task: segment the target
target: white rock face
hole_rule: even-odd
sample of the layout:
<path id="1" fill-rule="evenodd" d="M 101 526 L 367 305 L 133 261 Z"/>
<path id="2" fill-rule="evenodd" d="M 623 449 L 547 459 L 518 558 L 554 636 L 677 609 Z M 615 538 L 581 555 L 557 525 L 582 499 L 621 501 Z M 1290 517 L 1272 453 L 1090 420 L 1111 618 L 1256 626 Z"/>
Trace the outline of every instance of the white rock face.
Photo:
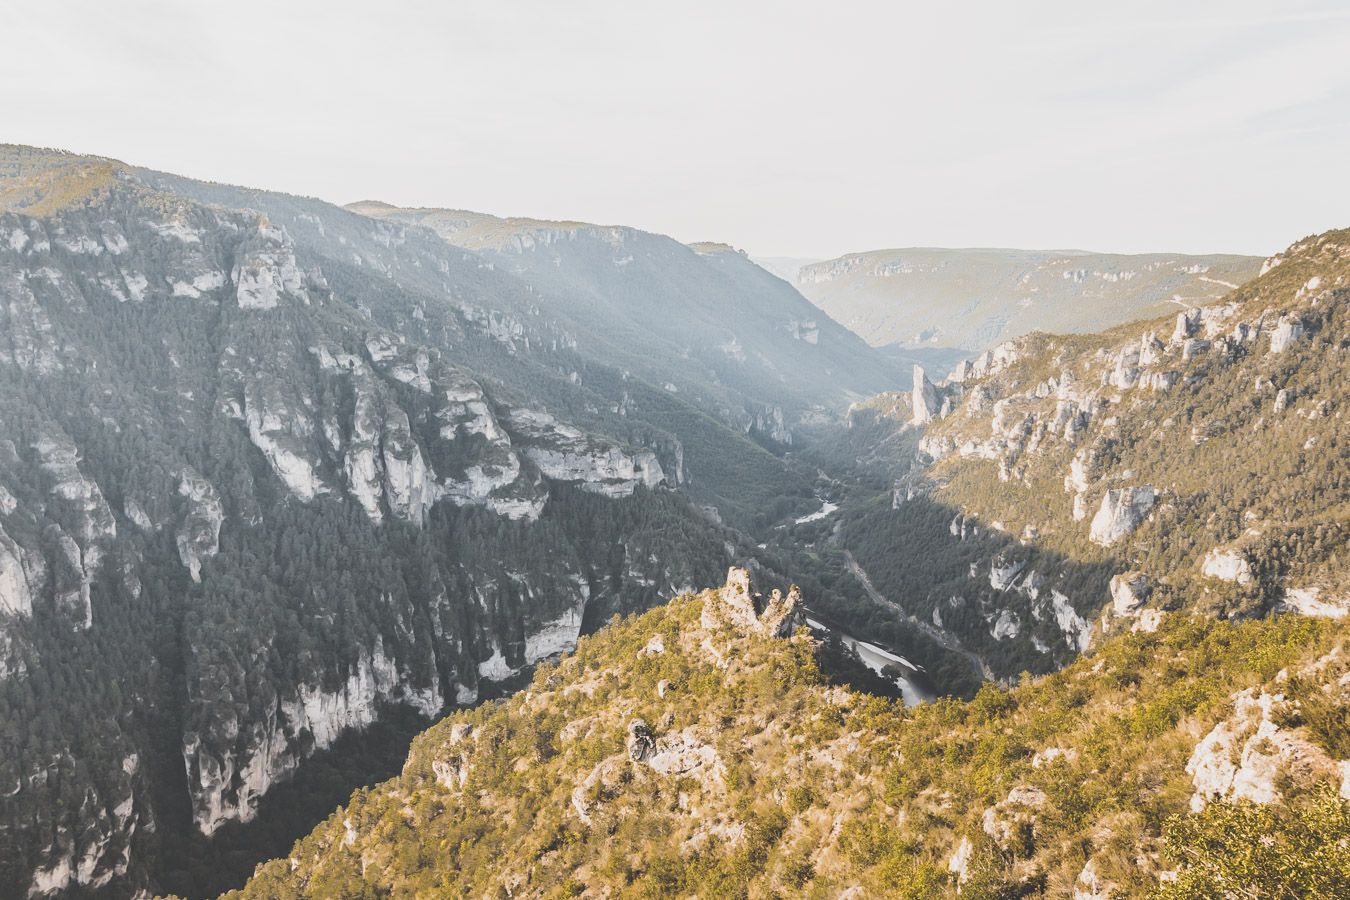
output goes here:
<path id="1" fill-rule="evenodd" d="M 1249 689 L 1233 695 L 1234 711 L 1229 718 L 1219 723 L 1196 747 L 1186 767 L 1195 787 L 1191 802 L 1193 811 L 1202 810 L 1208 801 L 1219 799 L 1248 800 L 1257 803 L 1270 803 L 1280 799 L 1279 778 L 1286 773 L 1307 776 L 1332 773 L 1337 770 L 1323 751 L 1298 734 L 1277 725 L 1273 715 L 1285 702 L 1283 697 Z"/>
<path id="2" fill-rule="evenodd" d="M 79 888 L 95 892 L 127 873 L 131 854 L 125 843 L 133 838 L 142 824 L 136 806 L 131 779 L 136 775 L 140 763 L 133 753 L 122 761 L 123 782 L 113 788 L 116 792 L 105 798 L 88 795 L 84 809 L 89 814 L 81 831 L 76 835 L 59 828 L 52 840 L 40 853 L 44 863 L 33 869 L 28 890 L 28 897 L 62 895 Z M 112 849 L 120 843 L 121 850 Z"/>
<path id="3" fill-rule="evenodd" d="M 1176 385 L 1180 380 L 1181 374 L 1176 371 L 1145 372 L 1140 381 L 1140 387 L 1156 392 L 1166 392 Z"/>
<path id="4" fill-rule="evenodd" d="M 1117 894 L 1117 886 L 1112 882 L 1102 879 L 1097 872 L 1094 861 L 1089 858 L 1077 877 L 1074 886 L 1072 896 L 1073 900 L 1109 900 Z"/>
<path id="5" fill-rule="evenodd" d="M 28 617 L 32 614 L 32 593 L 23 564 L 23 549 L 0 527 L 0 614 Z"/>
<path id="6" fill-rule="evenodd" d="M 1146 608 L 1139 611 L 1137 619 L 1131 627 L 1131 632 L 1155 633 L 1161 625 L 1164 614 L 1162 610 L 1154 608 Z"/>
<path id="7" fill-rule="evenodd" d="M 1036 753 L 1032 760 L 1032 768 L 1039 768 L 1052 764 L 1061 759 L 1067 763 L 1074 763 L 1079 757 L 1078 751 L 1072 748 L 1050 747 Z"/>
<path id="8" fill-rule="evenodd" d="M 518 456 L 513 451 L 504 455 L 500 464 L 495 463 L 469 466 L 462 480 L 445 482 L 442 486 L 443 495 L 458 505 L 481 506 L 509 519 L 534 521 L 539 518 L 547 499 L 547 493 L 525 478 Z M 510 492 L 523 485 L 525 490 L 520 493 Z"/>
<path id="9" fill-rule="evenodd" d="M 59 891 L 68 889 L 76 882 L 74 860 L 69 856 L 65 856 L 47 866 L 36 869 L 33 873 L 28 896 L 38 896 L 54 894 Z"/>
<path id="10" fill-rule="evenodd" d="M 190 280 L 178 280 L 170 279 L 171 294 L 175 297 L 183 297 L 191 299 L 200 298 L 203 293 L 208 293 L 224 286 L 226 279 L 225 273 L 213 270 L 194 275 Z"/>
<path id="11" fill-rule="evenodd" d="M 154 523 L 141 505 L 134 498 L 125 498 L 123 509 L 125 515 L 136 527 L 145 532 L 150 532 L 154 530 Z"/>
<path id="12" fill-rule="evenodd" d="M 308 417 L 282 399 L 275 388 L 252 382 L 246 389 L 245 419 L 251 441 L 262 451 L 274 471 L 293 494 L 307 502 L 328 490 L 302 450 L 313 431 L 313 425 Z"/>
<path id="13" fill-rule="evenodd" d="M 527 634 L 525 654 L 527 664 L 533 664 L 548 657 L 575 649 L 582 625 L 584 605 L 566 610 L 559 618 L 545 624 L 537 631 Z"/>
<path id="14" fill-rule="evenodd" d="M 1340 619 L 1350 615 L 1350 598 L 1323 598 L 1321 588 L 1315 587 L 1289 589 L 1279 603 L 1283 610 L 1309 616 Z"/>
<path id="15" fill-rule="evenodd" d="M 188 509 L 176 538 L 176 543 L 180 559 L 187 568 L 194 582 L 200 582 L 201 562 L 217 554 L 219 547 L 219 536 L 224 516 L 222 502 L 214 486 L 197 472 L 189 468 L 182 471 L 178 493 L 186 498 Z"/>
<path id="16" fill-rule="evenodd" d="M 1302 337 L 1305 328 L 1298 319 L 1282 315 L 1271 335 L 1270 353 L 1280 353 L 1292 346 Z"/>
<path id="17" fill-rule="evenodd" d="M 1064 483 L 1066 492 L 1075 492 L 1080 494 L 1087 491 L 1100 475 L 1100 466 L 1096 454 L 1086 447 L 1076 453 L 1071 461 L 1069 471 Z"/>
<path id="18" fill-rule="evenodd" d="M 1180 344 L 1195 331 L 1199 324 L 1201 316 L 1201 310 L 1197 308 L 1192 308 L 1178 314 L 1170 343 L 1175 345 Z"/>
<path id="19" fill-rule="evenodd" d="M 351 430 L 344 462 L 349 491 L 370 518 L 377 523 L 384 519 L 381 501 L 383 490 L 382 463 L 378 456 L 379 431 L 381 425 L 378 414 L 378 402 L 373 392 L 357 382 L 354 388 L 355 398 Z"/>
<path id="20" fill-rule="evenodd" d="M 237 286 L 236 296 L 239 307 L 243 309 L 268 310 L 276 307 L 282 295 L 287 294 L 309 302 L 303 275 L 297 264 L 289 237 L 284 230 L 272 228 L 264 221 L 259 224 L 256 238 L 242 253 L 231 274 L 231 279 Z"/>
<path id="21" fill-rule="evenodd" d="M 432 769 L 437 781 L 443 786 L 452 790 L 464 787 L 472 767 L 469 763 L 467 754 L 458 752 L 446 758 L 433 760 Z M 458 723 L 452 726 L 448 746 L 454 747 L 469 739 L 473 733 L 472 726 L 466 723 Z"/>
<path id="22" fill-rule="evenodd" d="M 256 815 L 258 801 L 272 786 L 290 776 L 303 757 L 297 738 L 307 730 L 313 737 L 313 749 L 326 749 L 343 731 L 365 728 L 375 721 L 380 702 L 398 702 L 412 707 L 430 718 L 445 705 L 437 684 L 421 689 L 412 688 L 378 639 L 372 652 L 364 653 L 339 689 L 328 692 L 318 685 L 301 685 L 295 697 L 280 699 L 260 722 L 255 723 L 249 749 L 239 756 L 230 751 L 218 756 L 208 751 L 196 733 L 184 734 L 183 749 L 196 827 L 208 837 L 228 820 L 249 821 Z"/>
<path id="23" fill-rule="evenodd" d="M 720 778 L 723 768 L 715 748 L 703 740 L 694 730 L 687 729 L 679 733 L 658 738 L 644 762 L 660 775 L 702 778 L 713 777 Z"/>
<path id="24" fill-rule="evenodd" d="M 510 425 L 523 434 L 523 453 L 546 477 L 560 481 L 577 482 L 583 490 L 612 497 L 627 497 L 639 486 L 654 487 L 666 479 L 656 455 L 650 450 L 626 451 L 615 445 L 600 442 L 540 411 L 517 409 L 508 414 Z"/>
<path id="25" fill-rule="evenodd" d="M 968 878 L 968 871 L 970 862 L 973 856 L 974 848 L 969 838 L 963 836 L 948 862 L 948 871 L 956 876 L 958 885 L 964 883 Z"/>
<path id="26" fill-rule="evenodd" d="M 700 619 L 702 626 L 712 632 L 727 626 L 745 633 L 763 634 L 774 637 L 787 637 L 797 623 L 801 601 L 800 593 L 793 587 L 785 598 L 779 590 L 774 590 L 768 599 L 753 592 L 748 569 L 733 567 L 728 570 L 727 580 L 712 598 L 704 603 Z M 713 652 L 714 657 L 721 659 L 720 653 Z"/>
<path id="27" fill-rule="evenodd" d="M 1135 530 L 1151 510 L 1156 499 L 1156 493 L 1153 487 L 1146 485 L 1132 488 L 1110 489 L 1104 495 L 1100 506 L 1090 525 L 1090 539 L 1099 545 L 1110 546 Z"/>
<path id="28" fill-rule="evenodd" d="M 912 410 L 911 424 L 920 425 L 926 424 L 934 418 L 940 407 L 940 403 L 935 386 L 927 377 L 924 368 L 919 365 L 913 365 Z"/>
<path id="29" fill-rule="evenodd" d="M 1070 648 L 1080 653 L 1085 652 L 1090 644 L 1093 627 L 1092 623 L 1078 614 L 1069 601 L 1068 597 L 1057 590 L 1052 590 L 1050 601 L 1056 622 L 1064 634 L 1066 642 Z"/>
<path id="30" fill-rule="evenodd" d="M 492 681 L 504 681 L 517 674 L 518 670 L 510 666 L 504 655 L 500 646 L 494 641 L 492 646 L 493 652 L 489 658 L 478 663 L 477 667 L 480 678 Z"/>
<path id="31" fill-rule="evenodd" d="M 1202 563 L 1202 574 L 1209 577 L 1242 585 L 1247 585 L 1254 579 L 1249 560 L 1235 549 L 1214 548 L 1207 553 Z"/>
<path id="32" fill-rule="evenodd" d="M 396 517 L 422 527 L 426 515 L 437 495 L 434 479 L 412 434 L 407 415 L 401 408 L 390 406 L 386 411 L 383 440 L 384 486 L 391 512 Z"/>
<path id="33" fill-rule="evenodd" d="M 75 524 L 75 536 L 63 532 L 58 540 L 66 564 L 77 576 L 77 584 L 67 586 L 57 577 L 57 604 L 74 619 L 77 628 L 89 628 L 92 624 L 90 593 L 91 585 L 101 565 L 105 543 L 116 537 L 116 524 L 111 510 L 97 484 L 83 475 L 78 466 L 78 453 L 73 443 L 62 433 L 44 432 L 33 445 L 41 467 L 53 481 L 51 492 L 71 514 Z"/>

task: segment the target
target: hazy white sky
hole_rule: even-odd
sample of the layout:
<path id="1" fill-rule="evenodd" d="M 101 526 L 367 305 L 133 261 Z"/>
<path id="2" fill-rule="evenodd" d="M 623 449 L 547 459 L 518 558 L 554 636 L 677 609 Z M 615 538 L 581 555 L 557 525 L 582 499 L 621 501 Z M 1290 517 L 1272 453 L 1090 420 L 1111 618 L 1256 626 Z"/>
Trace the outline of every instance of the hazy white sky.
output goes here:
<path id="1" fill-rule="evenodd" d="M 1307 233 L 1350 225 L 1350 4 L 1343 2 L 865 2 L 574 0 L 319 2 L 233 0 L 229 3 L 0 0 L 0 140 L 67 148 L 200 177 L 348 201 L 357 199 L 634 225 L 688 240 L 724 240 L 760 255 L 828 257 L 849 251 L 908 245 L 1271 252 Z"/>

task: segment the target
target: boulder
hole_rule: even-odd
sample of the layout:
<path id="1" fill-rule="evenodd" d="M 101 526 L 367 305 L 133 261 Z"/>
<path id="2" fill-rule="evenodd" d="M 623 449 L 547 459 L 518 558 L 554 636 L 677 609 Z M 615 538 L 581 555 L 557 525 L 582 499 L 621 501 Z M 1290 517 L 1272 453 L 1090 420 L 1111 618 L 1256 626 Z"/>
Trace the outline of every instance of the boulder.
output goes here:
<path id="1" fill-rule="evenodd" d="M 655 740 L 652 730 L 644 719 L 639 718 L 632 721 L 629 725 L 626 746 L 629 759 L 634 762 L 645 762 L 653 755 L 655 747 Z"/>

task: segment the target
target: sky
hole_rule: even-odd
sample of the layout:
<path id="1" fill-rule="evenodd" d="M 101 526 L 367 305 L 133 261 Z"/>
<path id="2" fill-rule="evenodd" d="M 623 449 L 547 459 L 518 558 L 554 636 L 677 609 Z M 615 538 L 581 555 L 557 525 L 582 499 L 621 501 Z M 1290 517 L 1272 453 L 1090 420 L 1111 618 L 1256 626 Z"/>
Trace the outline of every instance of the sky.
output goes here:
<path id="1" fill-rule="evenodd" d="M 906 246 L 974 246 L 1270 254 L 1304 235 L 1350 224 L 1350 4 L 1343 2 L 895 2 L 494 0 L 145 2 L 0 2 L 0 141 L 58 147 L 202 178 L 350 202 L 358 199 L 631 225 L 685 240 L 723 240 L 758 256 L 826 258 L 847 252 Z"/>

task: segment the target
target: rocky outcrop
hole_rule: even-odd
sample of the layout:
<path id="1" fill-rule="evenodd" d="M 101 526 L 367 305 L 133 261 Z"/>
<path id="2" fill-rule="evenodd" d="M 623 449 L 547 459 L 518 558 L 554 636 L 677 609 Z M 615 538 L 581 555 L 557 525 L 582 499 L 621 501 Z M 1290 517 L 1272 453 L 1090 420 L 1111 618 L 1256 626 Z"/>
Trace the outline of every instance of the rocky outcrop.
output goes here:
<path id="1" fill-rule="evenodd" d="M 460 747 L 474 735 L 472 726 L 467 723 L 457 723 L 452 726 L 446 746 L 447 750 L 455 751 L 432 761 L 432 770 L 437 782 L 448 789 L 454 790 L 463 788 L 473 767 L 469 760 L 473 747 Z"/>
<path id="2" fill-rule="evenodd" d="M 940 402 L 937 391 L 933 383 L 928 379 L 922 366 L 914 365 L 912 375 L 913 379 L 912 396 L 912 414 L 911 423 L 915 425 L 924 425 L 933 419 L 937 414 L 940 408 Z"/>
<path id="3" fill-rule="evenodd" d="M 1117 887 L 1115 883 L 1100 876 L 1097 870 L 1095 861 L 1089 858 L 1075 880 L 1072 896 L 1072 900 L 1110 900 L 1117 895 Z"/>
<path id="4" fill-rule="evenodd" d="M 203 731 L 186 731 L 182 746 L 196 827 L 208 837 L 227 821 L 252 821 L 260 799 L 275 784 L 289 777 L 305 756 L 328 747 L 344 731 L 364 728 L 375 721 L 381 703 L 399 703 L 410 706 L 430 718 L 445 705 L 437 683 L 419 689 L 386 652 L 379 640 L 372 651 L 361 654 L 345 680 L 334 690 L 318 684 L 301 684 L 293 694 L 278 697 L 260 719 L 243 720 L 213 711 Z"/>
<path id="5" fill-rule="evenodd" d="M 1246 800 L 1257 803 L 1271 803 L 1281 798 L 1281 778 L 1293 777 L 1305 783 L 1318 775 L 1339 778 L 1339 769 L 1321 748 L 1311 743 L 1300 732 L 1280 726 L 1289 703 L 1283 695 L 1249 689 L 1233 695 L 1234 713 L 1214 727 L 1196 746 L 1185 769 L 1192 777 L 1195 790 L 1191 800 L 1191 809 L 1199 811 L 1211 800 Z"/>
<path id="6" fill-rule="evenodd" d="M 1156 499 L 1156 493 L 1153 487 L 1146 485 L 1139 487 L 1110 489 L 1105 492 L 1101 504 L 1090 525 L 1090 539 L 1101 546 L 1111 546 L 1135 530 L 1144 520 L 1152 509 Z"/>
<path id="7" fill-rule="evenodd" d="M 1006 608 L 1000 610 L 990 629 L 990 634 L 995 640 L 1002 641 L 1016 638 L 1021 632 L 1021 620 L 1015 611 Z"/>
<path id="8" fill-rule="evenodd" d="M 1090 647 L 1093 624 L 1077 612 L 1066 595 L 1057 590 L 1051 590 L 1048 604 L 1056 623 L 1061 630 L 1070 649 L 1078 653 L 1084 652 Z"/>
<path id="9" fill-rule="evenodd" d="M 1137 612 L 1148 601 L 1152 588 L 1151 581 L 1145 574 L 1138 572 L 1125 572 L 1112 577 L 1110 584 L 1110 592 L 1112 600 L 1112 612 L 1117 616 L 1126 616 Z"/>
<path id="10" fill-rule="evenodd" d="M 1011 559 L 1003 555 L 999 555 L 991 562 L 989 576 L 990 587 L 997 591 L 1009 590 L 1016 582 L 1019 575 L 1026 565 L 1025 560 Z"/>
<path id="11" fill-rule="evenodd" d="M 131 842 L 140 830 L 153 830 L 154 823 L 137 799 L 137 787 L 141 778 L 139 758 L 133 754 L 122 759 L 119 774 L 110 797 L 102 797 L 92 792 L 86 794 L 81 805 L 83 824 L 77 833 L 60 828 L 39 854 L 41 861 L 32 872 L 27 891 L 29 897 L 61 896 L 74 892 L 99 891 L 127 873 L 131 860 Z M 44 780 L 66 766 L 73 765 L 74 760 L 65 755 L 33 775 L 34 779 Z"/>
<path id="12" fill-rule="evenodd" d="M 655 738 L 642 760 L 657 774 L 669 777 L 720 778 L 724 769 L 715 748 L 692 729 L 686 729 L 680 732 Z"/>
<path id="13" fill-rule="evenodd" d="M 581 631 L 584 613 L 584 598 L 590 591 L 583 591 L 582 600 L 577 606 L 568 608 L 556 619 L 544 623 L 526 635 L 525 660 L 527 664 L 533 664 L 553 656 L 575 649 Z"/>
<path id="14" fill-rule="evenodd" d="M 201 567 L 204 560 L 218 553 L 220 532 L 224 517 L 223 506 L 218 493 L 211 483 L 194 470 L 185 467 L 180 478 L 179 493 L 185 500 L 187 507 L 176 541 L 179 556 L 194 582 L 201 582 Z"/>
<path id="15" fill-rule="evenodd" d="M 704 627 L 710 629 L 729 627 L 743 633 L 780 637 L 789 636 L 797 625 L 802 600 L 800 593 L 794 585 L 785 596 L 775 589 L 767 601 L 759 594 L 753 592 L 748 570 L 734 567 L 729 570 L 725 586 L 710 594 L 703 607 L 701 620 Z"/>
<path id="16" fill-rule="evenodd" d="M 981 822 L 982 829 L 1001 850 L 1014 852 L 1019 855 L 1026 855 L 1025 845 L 1033 841 L 1038 811 L 1046 804 L 1048 799 L 1045 793 L 1037 787 L 1024 785 L 1012 789 L 1006 799 L 985 810 Z"/>
<path id="17" fill-rule="evenodd" d="M 255 233 L 241 248 L 230 279 L 236 286 L 236 300 L 241 309 L 266 310 L 275 309 L 283 296 L 289 295 L 304 303 L 309 302 L 305 279 L 296 261 L 292 242 L 284 227 L 274 227 L 264 218 L 259 220 Z"/>
<path id="18" fill-rule="evenodd" d="M 62 432 L 52 429 L 43 432 L 33 445 L 41 469 L 48 476 L 58 524 L 49 527 L 49 534 L 59 551 L 52 574 L 57 606 L 71 618 L 77 628 L 89 628 L 93 622 L 90 593 L 92 583 L 100 569 L 107 545 L 116 537 L 116 522 L 99 486 L 83 474 L 78 465 L 79 455 L 74 443 Z"/>
<path id="19" fill-rule="evenodd" d="M 547 477 L 554 480 L 576 483 L 584 490 L 612 497 L 630 496 L 638 486 L 652 488 L 664 482 L 665 476 L 654 452 L 647 450 L 630 451 L 590 438 L 578 429 L 560 422 L 548 413 L 516 408 L 507 417 L 511 428 L 521 435 L 524 455 Z"/>
<path id="20" fill-rule="evenodd" d="M 575 484 L 583 490 L 611 497 L 629 497 L 639 486 L 653 488 L 666 482 L 666 475 L 654 450 L 630 449 L 587 433 L 542 411 L 494 403 L 477 381 L 443 363 L 437 355 L 378 332 L 366 337 L 366 358 L 325 345 L 309 348 L 324 372 L 348 382 L 354 395 L 349 424 L 337 413 L 321 427 L 331 449 L 342 454 L 342 468 L 347 490 L 372 520 L 381 523 L 387 515 L 422 527 L 432 507 L 442 499 L 460 506 L 480 506 L 508 519 L 533 521 L 539 518 L 549 494 L 544 479 Z M 437 429 L 431 436 L 417 429 L 389 386 L 389 381 L 405 385 L 429 396 Z M 309 500 L 316 492 L 302 478 L 298 496 Z M 299 429 L 306 441 L 316 430 L 307 424 Z M 443 459 L 460 459 L 460 466 L 432 462 Z"/>
<path id="21" fill-rule="evenodd" d="M 1325 596 L 1322 587 L 1289 588 L 1278 602 L 1278 608 L 1284 611 L 1310 616 L 1334 619 L 1342 619 L 1350 615 L 1350 597 L 1339 597 Z"/>
<path id="22" fill-rule="evenodd" d="M 654 751 L 655 739 L 651 728 L 644 719 L 639 718 L 629 724 L 626 746 L 628 757 L 632 762 L 644 762 L 648 760 Z"/>
<path id="23" fill-rule="evenodd" d="M 947 862 L 947 869 L 956 879 L 958 888 L 969 879 L 969 869 L 974 853 L 974 846 L 969 837 L 963 836 Z"/>
<path id="24" fill-rule="evenodd" d="M 251 441 L 265 456 L 273 471 L 292 493 L 302 500 L 308 501 L 330 490 L 317 473 L 314 423 L 301 398 L 294 396 L 297 387 L 259 376 L 251 379 L 245 387 L 243 415 Z"/>
<path id="25" fill-rule="evenodd" d="M 1269 349 L 1271 353 L 1281 353 L 1287 350 L 1303 337 L 1304 327 L 1301 321 L 1295 317 L 1281 316 L 1278 322 L 1271 333 Z"/>

